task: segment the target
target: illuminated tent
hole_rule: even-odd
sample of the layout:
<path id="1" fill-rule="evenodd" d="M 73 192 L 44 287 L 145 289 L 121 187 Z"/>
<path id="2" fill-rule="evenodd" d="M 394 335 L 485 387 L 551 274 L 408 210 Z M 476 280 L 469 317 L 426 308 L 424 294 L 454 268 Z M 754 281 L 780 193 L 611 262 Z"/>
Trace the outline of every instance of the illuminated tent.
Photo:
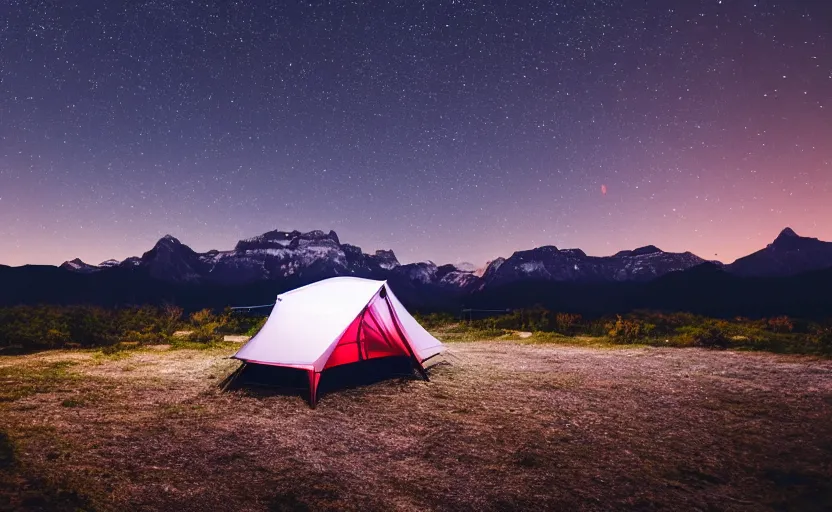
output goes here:
<path id="1" fill-rule="evenodd" d="M 427 380 L 424 362 L 445 350 L 443 344 L 427 332 L 408 312 L 392 292 L 386 282 L 352 277 L 337 277 L 324 280 L 278 295 L 276 303 L 263 328 L 232 357 L 249 364 L 268 365 L 305 370 L 308 374 L 310 391 L 310 404 L 314 407 L 317 400 L 317 390 L 322 372 L 333 367 L 378 358 L 401 356 L 409 357 L 418 371 Z"/>

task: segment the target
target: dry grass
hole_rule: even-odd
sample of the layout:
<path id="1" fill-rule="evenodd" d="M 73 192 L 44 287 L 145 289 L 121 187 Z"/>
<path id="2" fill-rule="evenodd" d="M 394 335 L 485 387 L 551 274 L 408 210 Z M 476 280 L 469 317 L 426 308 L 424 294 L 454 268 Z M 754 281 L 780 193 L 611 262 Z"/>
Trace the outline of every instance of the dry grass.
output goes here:
<path id="1" fill-rule="evenodd" d="M 0 358 L 0 509 L 93 510 L 559 510 L 829 510 L 832 500 L 832 362 L 808 358 L 685 349 L 634 348 L 610 351 L 583 347 L 501 341 L 450 344 L 449 363 L 432 368 L 430 383 L 401 378 L 324 395 L 317 409 L 309 409 L 302 396 L 239 390 L 221 394 L 217 385 L 237 364 L 224 358 L 235 350 L 228 346 L 205 350 L 141 350 L 106 358 L 90 352 L 56 352 Z"/>

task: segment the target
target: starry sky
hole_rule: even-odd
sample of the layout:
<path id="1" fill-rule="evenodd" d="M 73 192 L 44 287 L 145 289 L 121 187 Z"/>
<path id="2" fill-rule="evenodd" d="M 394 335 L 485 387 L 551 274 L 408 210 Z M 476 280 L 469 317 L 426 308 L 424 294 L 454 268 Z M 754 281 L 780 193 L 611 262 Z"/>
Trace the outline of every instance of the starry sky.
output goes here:
<path id="1" fill-rule="evenodd" d="M 518 250 L 549 244 L 604 255 L 649 244 L 727 262 L 765 246 L 787 225 L 805 236 L 832 239 L 832 2 L 817 0 L 768 0 L 426 1 L 358 1 L 6 0 L 0 3 L 0 264 L 58 263 L 78 256 L 92 263 L 142 254 L 167 232 L 199 251 L 232 248 L 236 241 L 274 229 L 334 229 L 342 240 L 369 250 L 392 247 L 401 261 L 482 262 Z"/>

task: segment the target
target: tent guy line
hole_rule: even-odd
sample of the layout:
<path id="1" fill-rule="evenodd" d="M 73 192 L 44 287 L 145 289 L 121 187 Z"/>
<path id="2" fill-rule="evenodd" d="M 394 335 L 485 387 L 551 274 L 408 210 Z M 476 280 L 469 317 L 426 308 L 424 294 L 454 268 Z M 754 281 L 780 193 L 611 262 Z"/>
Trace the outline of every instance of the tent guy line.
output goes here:
<path id="1" fill-rule="evenodd" d="M 233 310 L 252 309 L 261 308 L 272 307 L 277 303 L 273 303 L 271 304 L 264 305 L 248 306 L 242 306 L 230 307 L 229 309 Z"/>

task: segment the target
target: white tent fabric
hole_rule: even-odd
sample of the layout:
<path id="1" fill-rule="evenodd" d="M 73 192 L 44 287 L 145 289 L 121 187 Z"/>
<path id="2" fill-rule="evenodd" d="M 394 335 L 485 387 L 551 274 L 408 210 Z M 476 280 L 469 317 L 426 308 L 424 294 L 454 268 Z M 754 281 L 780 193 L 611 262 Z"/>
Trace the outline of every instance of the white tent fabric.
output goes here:
<path id="1" fill-rule="evenodd" d="M 407 311 L 398 299 L 392 294 L 386 282 L 352 277 L 337 277 L 324 280 L 278 295 L 276 303 L 263 328 L 235 354 L 235 358 L 246 362 L 294 367 L 316 372 L 321 372 L 346 329 L 379 294 L 384 288 L 388 296 L 399 325 L 419 363 L 445 350 L 441 342 L 429 334 Z"/>
<path id="2" fill-rule="evenodd" d="M 444 345 L 437 339 L 427 332 L 406 309 L 393 293 L 388 287 L 387 292 L 401 326 L 407 337 L 413 350 L 420 361 L 423 361 L 440 353 L 445 349 Z"/>

